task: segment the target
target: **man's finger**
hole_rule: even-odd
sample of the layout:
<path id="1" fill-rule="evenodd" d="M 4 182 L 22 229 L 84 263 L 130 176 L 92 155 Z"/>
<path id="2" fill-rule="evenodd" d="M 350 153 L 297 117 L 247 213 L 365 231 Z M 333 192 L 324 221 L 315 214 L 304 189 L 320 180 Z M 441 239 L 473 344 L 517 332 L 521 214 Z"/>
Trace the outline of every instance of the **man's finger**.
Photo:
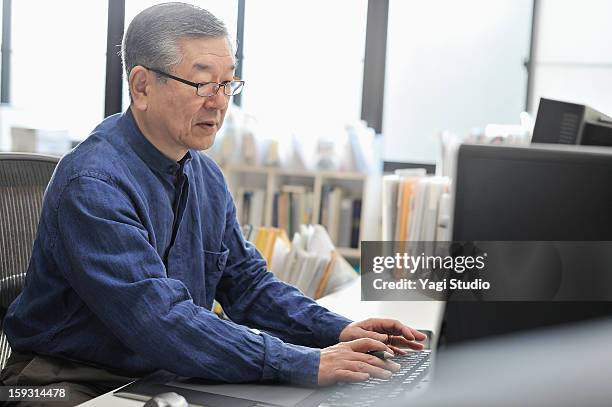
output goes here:
<path id="1" fill-rule="evenodd" d="M 388 343 L 387 342 L 389 338 L 389 335 L 385 333 L 381 333 L 373 331 L 367 330 L 362 329 L 361 333 L 361 337 L 362 337 L 370 338 L 384 343 Z"/>
<path id="2" fill-rule="evenodd" d="M 345 360 L 341 368 L 356 372 L 364 373 L 368 373 L 372 377 L 383 379 L 387 379 L 391 377 L 392 373 L 388 370 L 371 365 L 369 363 L 357 361 Z"/>
<path id="3" fill-rule="evenodd" d="M 368 380 L 370 377 L 369 373 L 357 372 L 343 369 L 336 372 L 337 376 L 337 381 L 344 382 L 358 382 Z"/>
<path id="4" fill-rule="evenodd" d="M 408 352 L 398 347 L 392 345 L 388 345 L 393 351 L 395 354 L 396 355 L 404 355 Z"/>
<path id="5" fill-rule="evenodd" d="M 353 352 L 350 358 L 350 360 L 368 363 L 369 364 L 393 372 L 397 372 L 401 366 L 397 363 L 390 360 L 384 360 L 372 355 L 362 353 L 358 352 Z"/>
<path id="6" fill-rule="evenodd" d="M 401 336 L 391 336 L 389 345 L 395 346 L 398 347 L 408 347 L 415 343 L 419 344 L 419 342 L 414 342 L 416 341 L 409 340 Z"/>
<path id="7" fill-rule="evenodd" d="M 411 342 L 406 346 L 414 350 L 423 350 L 425 347 L 426 346 L 422 343 L 416 342 Z"/>
<path id="8" fill-rule="evenodd" d="M 371 351 L 386 351 L 390 353 L 394 352 L 386 345 L 380 341 L 370 338 L 360 338 L 346 343 L 353 351 L 365 353 Z"/>
<path id="9" fill-rule="evenodd" d="M 389 320 L 387 320 L 391 322 L 392 335 L 393 333 L 396 337 L 400 335 L 409 341 L 424 341 L 427 337 L 425 334 L 413 328 L 407 326 L 396 320 Z"/>
<path id="10" fill-rule="evenodd" d="M 414 341 L 416 339 L 412 329 L 411 328 L 396 321 L 396 322 L 400 323 L 398 327 L 401 332 L 401 335 L 405 338 L 410 341 Z"/>
<path id="11" fill-rule="evenodd" d="M 398 320 L 392 319 L 373 319 L 371 320 L 367 320 L 367 324 L 371 330 L 381 333 L 384 333 L 392 335 L 400 335 L 404 337 L 409 340 L 415 340 L 415 337 L 413 333 L 411 328 L 405 325 Z"/>
<path id="12" fill-rule="evenodd" d="M 413 328 L 410 328 L 412 332 L 415 339 L 419 341 L 423 341 L 423 340 L 427 339 L 427 335 Z"/>

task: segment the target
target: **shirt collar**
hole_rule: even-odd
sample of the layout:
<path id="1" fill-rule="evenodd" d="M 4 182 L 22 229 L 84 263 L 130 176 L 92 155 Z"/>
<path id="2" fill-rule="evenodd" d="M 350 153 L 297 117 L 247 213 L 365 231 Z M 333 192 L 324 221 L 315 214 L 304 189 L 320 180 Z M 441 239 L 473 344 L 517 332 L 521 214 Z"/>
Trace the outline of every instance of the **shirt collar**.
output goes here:
<path id="1" fill-rule="evenodd" d="M 129 108 L 122 114 L 121 121 L 124 128 L 127 141 L 132 148 L 141 159 L 152 169 L 165 174 L 175 175 L 182 166 L 180 163 L 186 164 L 193 158 L 189 150 L 179 163 L 167 157 L 162 153 L 146 138 L 138 127 L 130 108 Z"/>

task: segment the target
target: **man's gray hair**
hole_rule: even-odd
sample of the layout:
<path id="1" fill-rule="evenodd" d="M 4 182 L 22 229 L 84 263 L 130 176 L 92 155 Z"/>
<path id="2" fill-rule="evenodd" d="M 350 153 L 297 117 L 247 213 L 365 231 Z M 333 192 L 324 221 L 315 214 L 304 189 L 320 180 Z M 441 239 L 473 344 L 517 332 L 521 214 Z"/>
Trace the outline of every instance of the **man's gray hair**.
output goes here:
<path id="1" fill-rule="evenodd" d="M 135 66 L 139 65 L 171 72 L 173 66 L 181 62 L 182 56 L 179 49 L 178 41 L 183 38 L 214 38 L 227 37 L 229 42 L 229 35 L 225 24 L 211 13 L 196 6 L 177 2 L 170 2 L 157 5 L 147 8 L 134 17 L 124 35 L 122 47 L 122 57 L 127 80 L 131 71 Z"/>

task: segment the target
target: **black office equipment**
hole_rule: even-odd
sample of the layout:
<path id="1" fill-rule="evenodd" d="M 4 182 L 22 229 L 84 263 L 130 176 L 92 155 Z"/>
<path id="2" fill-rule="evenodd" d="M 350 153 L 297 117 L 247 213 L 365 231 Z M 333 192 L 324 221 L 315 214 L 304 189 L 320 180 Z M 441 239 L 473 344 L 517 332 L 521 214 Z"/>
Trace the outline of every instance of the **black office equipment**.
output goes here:
<path id="1" fill-rule="evenodd" d="M 513 147 L 464 145 L 459 148 L 457 172 L 455 179 L 455 199 L 453 229 L 453 241 L 612 241 L 612 152 L 605 148 L 558 146 Z M 446 345 L 461 341 L 602 316 L 612 315 L 612 303 L 606 302 L 451 302 L 447 304 L 441 342 Z"/>
<path id="2" fill-rule="evenodd" d="M 389 405 L 401 400 L 414 390 L 423 388 L 428 382 L 432 360 L 431 354 L 434 341 L 432 332 L 427 330 L 419 330 L 428 337 L 423 343 L 426 349 L 419 351 L 410 351 L 405 355 L 393 357 L 393 361 L 401 365 L 400 370 L 387 379 L 372 378 L 363 382 L 342 384 L 314 389 L 305 388 L 303 394 L 299 396 L 299 401 L 295 400 L 295 395 L 282 396 L 275 402 L 251 400 L 244 394 L 233 397 L 214 393 L 220 389 L 211 389 L 205 385 L 218 385 L 222 383 L 198 379 L 180 377 L 169 372 L 159 371 L 115 391 L 114 395 L 137 400 L 147 400 L 153 395 L 163 392 L 174 392 L 186 398 L 190 405 L 223 406 L 280 405 L 290 405 L 294 407 L 310 407 L 323 406 L 327 407 L 360 405 L 364 407 L 383 405 Z M 286 389 L 279 387 L 277 391 L 282 394 Z M 226 389 L 224 394 L 228 394 Z"/>
<path id="3" fill-rule="evenodd" d="M 587 106 L 583 105 L 549 99 L 541 98 L 532 138 L 532 143 L 572 144 L 579 145 L 612 146 L 612 118 Z"/>
<path id="4" fill-rule="evenodd" d="M 498 146 L 464 146 L 459 149 L 457 172 L 455 178 L 455 199 L 453 229 L 453 241 L 612 241 L 612 151 L 601 147 L 557 146 L 510 147 Z M 481 338 L 612 315 L 612 302 L 459 302 L 447 302 L 441 337 L 438 343 L 444 346 L 472 339 Z M 430 371 L 429 353 L 411 356 L 415 360 L 422 356 L 422 364 L 407 363 L 405 367 L 406 374 L 393 376 L 389 381 L 372 380 L 343 387 L 327 398 L 323 405 L 330 406 L 352 405 L 358 400 L 365 405 L 408 405 L 409 392 L 424 383 L 421 377 Z M 469 362 L 476 364 L 487 364 L 493 361 L 476 359 Z"/>
<path id="5" fill-rule="evenodd" d="M 310 400 L 303 404 L 304 407 L 315 405 L 330 407 L 335 407 L 359 405 L 365 407 L 394 405 L 401 402 L 409 392 L 423 384 L 430 371 L 431 363 L 431 350 L 423 350 L 394 358 L 395 362 L 400 363 L 401 367 L 399 371 L 393 374 L 391 378 L 387 380 L 372 378 L 364 382 L 348 383 L 339 386 L 319 404 L 309 404 Z"/>
<path id="6" fill-rule="evenodd" d="M 160 370 L 120 388 L 113 392 L 115 396 L 142 401 L 151 401 L 151 398 L 157 398 L 163 394 L 167 398 L 169 393 L 173 393 L 184 399 L 191 405 L 198 406 L 221 407 L 251 407 L 257 404 L 256 401 L 195 390 L 189 388 L 177 387 L 172 385 L 173 381 L 181 379 L 180 377 L 167 371 Z"/>

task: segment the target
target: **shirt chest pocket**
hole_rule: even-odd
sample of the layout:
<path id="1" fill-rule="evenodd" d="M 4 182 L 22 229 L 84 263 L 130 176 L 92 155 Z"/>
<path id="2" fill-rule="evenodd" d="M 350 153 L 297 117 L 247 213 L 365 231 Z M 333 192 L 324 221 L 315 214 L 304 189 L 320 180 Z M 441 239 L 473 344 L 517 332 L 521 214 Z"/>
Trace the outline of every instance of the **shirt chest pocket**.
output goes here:
<path id="1" fill-rule="evenodd" d="M 210 308 L 215 297 L 217 286 L 225 269 L 230 250 L 222 246 L 220 251 L 218 252 L 203 250 L 204 260 L 204 273 L 206 293 L 206 307 Z"/>

